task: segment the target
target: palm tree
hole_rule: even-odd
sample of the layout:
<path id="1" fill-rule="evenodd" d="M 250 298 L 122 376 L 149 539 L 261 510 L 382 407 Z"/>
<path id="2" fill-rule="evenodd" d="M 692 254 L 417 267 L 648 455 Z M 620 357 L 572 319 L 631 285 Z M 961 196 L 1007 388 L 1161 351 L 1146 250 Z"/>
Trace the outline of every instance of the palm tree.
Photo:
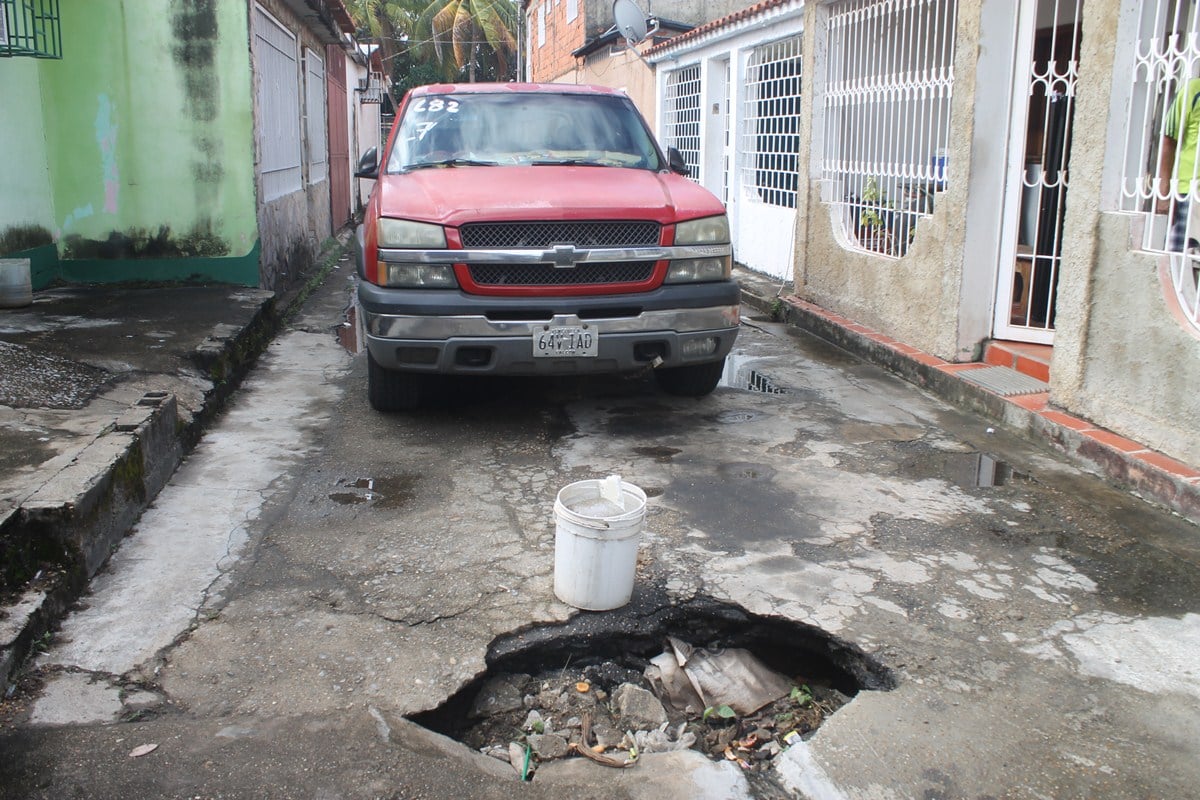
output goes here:
<path id="1" fill-rule="evenodd" d="M 514 32 L 518 23 L 516 3 L 512 0 L 433 0 L 423 10 L 417 23 L 417 29 L 423 37 L 427 35 L 432 42 L 437 60 L 443 61 L 445 45 L 450 45 L 456 67 L 468 69 L 470 82 L 475 80 L 477 63 L 484 45 L 494 53 L 496 61 L 496 77 L 501 79 L 508 74 L 509 62 L 516 54 L 516 42 Z"/>
<path id="2" fill-rule="evenodd" d="M 347 0 L 347 7 L 358 26 L 368 34 L 371 39 L 379 43 L 384 61 L 388 64 L 400 52 L 408 46 L 406 42 L 412 37 L 416 23 L 425 4 L 425 0 Z"/>

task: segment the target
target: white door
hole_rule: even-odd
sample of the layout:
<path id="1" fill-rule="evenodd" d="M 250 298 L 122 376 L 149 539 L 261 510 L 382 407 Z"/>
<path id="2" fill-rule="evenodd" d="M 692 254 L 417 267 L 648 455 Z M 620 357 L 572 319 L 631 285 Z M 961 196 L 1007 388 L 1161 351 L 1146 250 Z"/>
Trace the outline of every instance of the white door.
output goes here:
<path id="1" fill-rule="evenodd" d="M 1068 171 L 1077 78 L 1081 0 L 1038 0 L 1020 3 L 1006 195 L 1004 206 L 1004 236 L 1001 248 L 993 332 L 994 338 L 1049 344 L 1053 342 L 1055 307 L 1061 257 L 1063 220 L 1068 200 L 1069 176 Z"/>

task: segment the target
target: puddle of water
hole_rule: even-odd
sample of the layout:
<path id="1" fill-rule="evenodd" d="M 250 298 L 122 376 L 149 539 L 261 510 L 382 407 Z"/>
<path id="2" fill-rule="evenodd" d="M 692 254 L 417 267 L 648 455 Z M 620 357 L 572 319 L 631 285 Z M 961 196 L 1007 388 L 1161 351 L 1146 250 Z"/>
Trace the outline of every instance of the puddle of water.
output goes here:
<path id="1" fill-rule="evenodd" d="M 345 321 L 337 329 L 338 340 L 342 347 L 352 354 L 358 354 L 363 350 L 362 343 L 358 334 L 357 313 L 357 306 L 351 304 L 346 311 Z"/>
<path id="2" fill-rule="evenodd" d="M 724 424 L 738 424 L 748 422 L 755 419 L 760 415 L 756 412 L 748 410 L 728 410 L 720 413 L 715 416 L 715 420 L 719 423 Z"/>
<path id="3" fill-rule="evenodd" d="M 763 359 L 740 354 L 734 353 L 727 357 L 724 370 L 719 385 L 724 387 L 766 394 L 780 395 L 788 393 L 786 388 L 779 385 L 771 378 L 764 373 L 753 368 L 753 364 Z"/>
<path id="4" fill-rule="evenodd" d="M 668 463 L 672 460 L 674 456 L 682 452 L 682 449 L 664 446 L 646 446 L 644 447 L 635 447 L 633 451 L 639 455 L 654 458 L 657 463 Z"/>
<path id="5" fill-rule="evenodd" d="M 408 474 L 378 478 L 359 478 L 352 481 L 344 481 L 339 484 L 357 491 L 348 492 L 344 491 L 331 493 L 328 498 L 342 505 L 353 505 L 370 502 L 375 507 L 381 509 L 398 509 L 403 507 L 414 499 L 419 476 Z"/>
<path id="6" fill-rule="evenodd" d="M 1014 470 L 1010 465 L 986 453 L 974 453 L 948 459 L 946 466 L 946 477 L 963 488 L 988 488 L 1005 486 L 1010 483 L 1028 483 L 1032 481 L 1028 475 Z"/>

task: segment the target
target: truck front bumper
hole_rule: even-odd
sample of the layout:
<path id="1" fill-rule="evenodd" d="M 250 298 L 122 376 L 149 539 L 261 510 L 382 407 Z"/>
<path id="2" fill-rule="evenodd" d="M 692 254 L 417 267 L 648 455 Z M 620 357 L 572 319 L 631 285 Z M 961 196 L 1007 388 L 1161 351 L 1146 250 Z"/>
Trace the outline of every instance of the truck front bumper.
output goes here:
<path id="1" fill-rule="evenodd" d="M 539 299 L 477 296 L 455 291 L 421 291 L 385 289 L 363 282 L 359 288 L 359 301 L 369 354 L 383 368 L 415 372 L 526 375 L 620 373 L 650 366 L 673 367 L 721 360 L 731 351 L 738 331 L 739 290 L 733 282 L 664 287 L 644 294 Z M 597 355 L 587 357 L 534 357 L 534 337 L 538 331 L 557 326 L 586 327 L 597 335 Z"/>

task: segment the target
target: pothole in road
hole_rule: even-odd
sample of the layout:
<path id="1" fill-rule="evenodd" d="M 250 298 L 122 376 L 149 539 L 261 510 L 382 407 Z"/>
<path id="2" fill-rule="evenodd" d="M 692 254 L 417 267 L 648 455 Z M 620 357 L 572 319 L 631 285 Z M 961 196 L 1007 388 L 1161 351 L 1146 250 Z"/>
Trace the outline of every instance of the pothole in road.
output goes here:
<path id="1" fill-rule="evenodd" d="M 715 760 L 730 760 L 743 768 L 752 786 L 769 787 L 768 771 L 778 755 L 798 740 L 808 738 L 829 717 L 863 690 L 888 690 L 896 686 L 892 672 L 858 648 L 819 629 L 786 620 L 753 615 L 736 606 L 703 598 L 679 605 L 581 614 L 564 625 L 544 626 L 495 641 L 489 650 L 487 671 L 435 709 L 412 716 L 413 721 L 512 765 L 518 776 L 531 780 L 538 764 L 562 758 L 586 758 L 613 767 L 633 766 L 642 754 L 692 748 Z"/>

